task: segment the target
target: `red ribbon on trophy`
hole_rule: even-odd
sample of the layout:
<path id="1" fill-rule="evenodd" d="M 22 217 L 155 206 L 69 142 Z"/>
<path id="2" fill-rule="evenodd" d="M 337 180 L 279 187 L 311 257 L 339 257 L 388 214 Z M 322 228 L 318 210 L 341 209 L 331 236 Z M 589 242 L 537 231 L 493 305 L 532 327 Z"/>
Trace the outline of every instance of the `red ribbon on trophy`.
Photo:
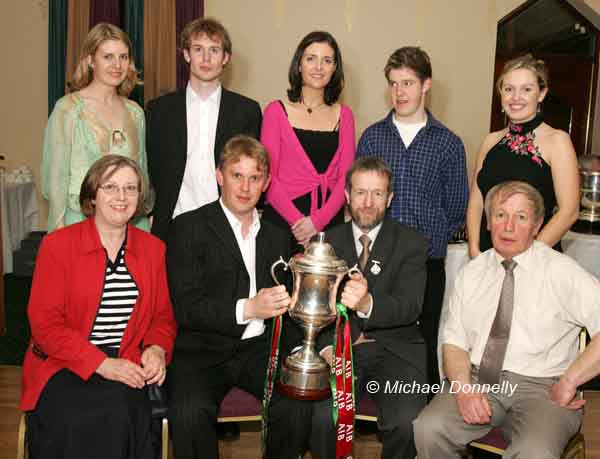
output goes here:
<path id="1" fill-rule="evenodd" d="M 332 371 L 330 380 L 332 392 L 332 416 L 336 432 L 336 459 L 353 459 L 354 416 L 355 410 L 353 360 L 351 335 L 350 330 L 350 323 L 346 307 L 338 302 L 333 351 L 334 361 L 331 369 Z M 340 331 L 342 320 L 344 320 L 343 335 Z"/>
<path id="2" fill-rule="evenodd" d="M 262 403 L 262 415 L 261 419 L 262 435 L 261 434 L 262 454 L 263 458 L 266 458 L 268 427 L 268 415 L 269 407 L 273 392 L 276 375 L 277 365 L 279 354 L 279 348 L 282 325 L 283 320 L 281 315 L 274 319 L 271 337 L 271 347 L 264 387 L 264 395 Z"/>

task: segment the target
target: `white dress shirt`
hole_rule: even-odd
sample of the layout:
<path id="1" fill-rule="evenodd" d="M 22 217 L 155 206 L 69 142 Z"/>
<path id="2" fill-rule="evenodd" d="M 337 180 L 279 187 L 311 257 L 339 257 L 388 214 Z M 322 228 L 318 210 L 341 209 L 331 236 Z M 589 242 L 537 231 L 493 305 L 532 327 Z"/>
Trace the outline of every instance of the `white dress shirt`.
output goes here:
<path id="1" fill-rule="evenodd" d="M 214 148 L 219 109 L 222 91 L 220 84 L 207 99 L 203 99 L 196 94 L 189 83 L 186 90 L 187 149 L 187 158 L 182 182 L 177 202 L 174 209 L 173 218 L 190 210 L 194 210 L 218 199 L 219 195 L 216 180 L 216 168 L 214 156 Z"/>
<path id="2" fill-rule="evenodd" d="M 374 245 L 376 239 L 382 226 L 382 222 L 372 229 L 367 233 L 364 233 L 353 221 L 352 224 L 352 228 L 356 251 L 358 257 L 360 258 L 363 249 L 363 245 L 360 241 L 360 237 L 364 234 L 368 236 L 371 242 L 369 248 L 371 252 Z M 365 319 L 370 318 L 373 308 L 373 300 L 371 295 L 369 293 L 370 301 L 370 308 L 366 314 L 356 310 L 358 317 Z"/>
<path id="3" fill-rule="evenodd" d="M 573 259 L 550 248 L 541 242 L 535 241 L 530 248 L 513 259 L 518 263 L 514 270 L 514 301 L 512 322 L 503 369 L 526 376 L 537 377 L 550 377 L 562 375 L 578 354 L 578 335 L 581 327 L 586 327 L 592 337 L 600 330 L 600 282 L 576 263 Z M 486 345 L 498 305 L 505 271 L 501 264 L 503 259 L 494 249 L 490 249 L 469 262 L 458 275 L 449 305 L 448 319 L 442 330 L 441 343 L 454 345 L 468 352 L 472 365 L 479 365 Z"/>
<path id="4" fill-rule="evenodd" d="M 244 309 L 246 301 L 257 294 L 256 279 L 256 237 L 260 229 L 260 219 L 257 211 L 254 209 L 253 216 L 253 220 L 246 238 L 243 237 L 242 230 L 242 224 L 235 216 L 223 203 L 221 198 L 219 202 L 233 231 L 247 271 L 250 279 L 250 285 L 248 298 L 238 299 L 236 303 L 236 320 L 237 324 L 246 326 L 241 338 L 243 340 L 258 336 L 264 332 L 265 328 L 263 319 L 255 318 L 244 320 Z"/>

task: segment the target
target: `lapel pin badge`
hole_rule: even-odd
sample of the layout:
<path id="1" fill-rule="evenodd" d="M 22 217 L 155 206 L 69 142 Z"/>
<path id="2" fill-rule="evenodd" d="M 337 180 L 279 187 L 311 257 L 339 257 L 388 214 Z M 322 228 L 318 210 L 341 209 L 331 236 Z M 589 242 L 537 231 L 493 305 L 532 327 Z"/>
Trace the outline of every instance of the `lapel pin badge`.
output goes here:
<path id="1" fill-rule="evenodd" d="M 381 272 L 380 261 L 374 260 L 372 260 L 372 265 L 370 270 L 373 275 L 377 275 Z"/>

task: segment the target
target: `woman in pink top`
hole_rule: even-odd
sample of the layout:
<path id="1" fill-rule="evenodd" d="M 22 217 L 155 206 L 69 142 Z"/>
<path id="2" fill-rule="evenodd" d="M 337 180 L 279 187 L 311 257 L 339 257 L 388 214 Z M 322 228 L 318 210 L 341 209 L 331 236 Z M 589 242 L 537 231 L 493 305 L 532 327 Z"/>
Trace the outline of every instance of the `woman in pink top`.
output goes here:
<path id="1" fill-rule="evenodd" d="M 298 46 L 290 64 L 288 97 L 287 101 L 273 101 L 266 107 L 262 125 L 261 140 L 270 155 L 272 180 L 267 192 L 263 218 L 285 228 L 290 228 L 296 242 L 298 251 L 317 233 L 344 221 L 344 187 L 345 175 L 355 157 L 355 130 L 353 114 L 348 107 L 337 102 L 344 85 L 342 58 L 338 45 L 332 35 L 323 31 L 314 31 L 304 37 Z"/>

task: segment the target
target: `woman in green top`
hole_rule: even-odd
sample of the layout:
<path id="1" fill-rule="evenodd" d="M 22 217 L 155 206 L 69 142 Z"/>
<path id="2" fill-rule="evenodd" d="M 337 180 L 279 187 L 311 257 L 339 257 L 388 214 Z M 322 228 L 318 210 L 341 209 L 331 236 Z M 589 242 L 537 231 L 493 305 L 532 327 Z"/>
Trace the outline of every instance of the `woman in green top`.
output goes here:
<path id="1" fill-rule="evenodd" d="M 86 219 L 79 206 L 79 194 L 83 178 L 92 164 L 102 156 L 109 154 L 119 154 L 130 158 L 139 163 L 143 173 L 147 175 L 144 114 L 140 106 L 127 97 L 139 82 L 133 59 L 131 42 L 126 33 L 112 24 L 100 23 L 91 29 L 84 41 L 80 55 L 80 59 L 71 83 L 72 92 L 61 98 L 56 104 L 48 121 L 45 133 L 42 167 L 42 193 L 49 203 L 48 232 Z M 148 218 L 144 217 L 136 221 L 136 226 L 149 230 Z"/>

